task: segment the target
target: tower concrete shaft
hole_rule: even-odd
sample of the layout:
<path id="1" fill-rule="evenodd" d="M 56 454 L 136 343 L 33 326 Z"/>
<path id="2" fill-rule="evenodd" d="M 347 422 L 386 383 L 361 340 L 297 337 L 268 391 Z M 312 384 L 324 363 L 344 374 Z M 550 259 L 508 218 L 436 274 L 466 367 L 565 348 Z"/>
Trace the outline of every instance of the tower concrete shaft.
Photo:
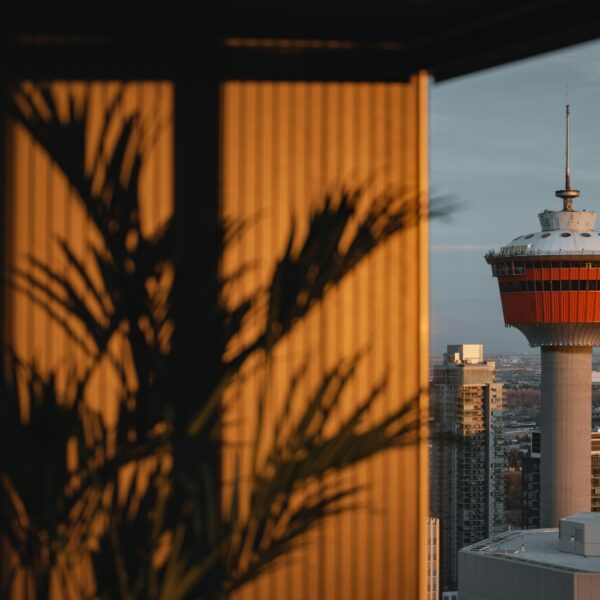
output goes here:
<path id="1" fill-rule="evenodd" d="M 559 519 L 580 512 L 591 511 L 590 487 L 591 467 L 590 440 L 592 399 L 591 394 L 592 346 L 569 347 L 541 346 L 541 470 L 540 474 L 541 494 L 540 500 L 541 506 L 540 527 L 558 527 Z"/>

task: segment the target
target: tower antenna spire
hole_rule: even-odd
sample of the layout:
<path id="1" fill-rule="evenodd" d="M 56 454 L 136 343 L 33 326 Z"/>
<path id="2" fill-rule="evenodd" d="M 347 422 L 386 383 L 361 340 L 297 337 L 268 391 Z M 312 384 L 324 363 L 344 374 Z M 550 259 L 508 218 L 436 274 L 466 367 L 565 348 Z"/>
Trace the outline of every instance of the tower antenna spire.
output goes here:
<path id="1" fill-rule="evenodd" d="M 563 211 L 572 211 L 572 200 L 580 195 L 579 190 L 571 189 L 570 184 L 570 105 L 567 103 L 565 107 L 566 125 L 566 133 L 565 164 L 565 189 L 556 191 L 555 195 L 563 199 Z"/>
<path id="2" fill-rule="evenodd" d="M 565 181 L 565 190 L 570 192 L 570 157 L 569 153 L 570 149 L 570 106 L 567 102 L 566 107 L 566 148 L 565 152 L 566 158 Z"/>

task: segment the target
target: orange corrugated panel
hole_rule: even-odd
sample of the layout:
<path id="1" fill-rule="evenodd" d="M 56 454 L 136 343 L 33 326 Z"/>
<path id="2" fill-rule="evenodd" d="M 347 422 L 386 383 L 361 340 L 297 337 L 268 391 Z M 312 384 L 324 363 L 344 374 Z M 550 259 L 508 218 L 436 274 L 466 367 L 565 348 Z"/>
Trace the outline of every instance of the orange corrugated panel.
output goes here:
<path id="1" fill-rule="evenodd" d="M 583 294 L 580 292 L 573 293 L 574 299 L 574 309 L 572 313 L 570 321 L 573 322 L 580 322 L 582 317 L 581 317 L 583 310 L 583 300 L 581 296 Z"/>
<path id="2" fill-rule="evenodd" d="M 522 304 L 520 301 L 520 294 L 505 293 L 503 296 L 503 304 L 505 315 L 505 321 L 511 324 L 521 322 L 522 318 Z"/>
<path id="3" fill-rule="evenodd" d="M 513 303 L 515 316 L 514 319 L 516 323 L 522 321 L 523 315 L 523 305 L 522 300 L 519 295 L 514 295 L 512 299 Z"/>
<path id="4" fill-rule="evenodd" d="M 535 322 L 536 318 L 536 302 L 535 293 L 527 293 L 527 302 L 524 309 L 524 314 L 526 318 L 523 322 Z"/>
<path id="5" fill-rule="evenodd" d="M 578 301 L 577 296 L 577 292 L 569 292 L 568 294 L 566 315 L 565 316 L 565 322 L 572 322 L 576 321 L 577 309 L 577 303 Z"/>
<path id="6" fill-rule="evenodd" d="M 567 310 L 567 304 L 569 300 L 568 295 L 567 297 L 568 292 L 555 292 L 557 297 L 558 309 L 558 313 L 556 321 L 559 323 L 564 323 Z"/>
<path id="7" fill-rule="evenodd" d="M 568 292 L 567 308 L 565 318 L 565 322 L 576 322 L 577 318 L 577 312 L 578 298 L 577 296 L 578 292 Z"/>
<path id="8" fill-rule="evenodd" d="M 242 282 L 252 289 L 267 283 L 274 262 L 283 250 L 292 218 L 300 227 L 324 194 L 343 182 L 372 181 L 377 190 L 396 186 L 416 191 L 418 150 L 425 139 L 416 129 L 417 117 L 427 104 L 420 104 L 415 80 L 408 84 L 246 83 L 230 82 L 224 85 L 223 214 L 232 218 L 259 216 L 242 254 L 229 254 L 232 271 L 243 261 L 259 266 L 245 274 Z M 427 514 L 426 497 L 427 465 L 416 446 L 396 450 L 354 468 L 345 476 L 363 489 L 362 504 L 380 508 L 379 515 L 361 509 L 332 520 L 309 535 L 306 543 L 291 559 L 234 595 L 235 600 L 290 598 L 337 599 L 417 597 L 424 544 L 419 513 Z M 373 348 L 358 367 L 355 381 L 344 396 L 342 410 L 347 415 L 367 393 L 371 379 L 390 367 L 390 385 L 368 419 L 377 419 L 423 388 L 417 377 L 420 371 L 419 337 L 427 304 L 418 283 L 420 265 L 413 260 L 418 253 L 421 233 L 412 227 L 375 254 L 342 283 L 281 346 L 273 361 L 274 390 L 272 396 L 273 415 L 281 410 L 287 379 L 297 366 L 309 358 L 306 394 L 338 360 L 367 345 Z M 241 450 L 244 475 L 248 473 L 247 450 Z M 244 403 L 245 420 L 251 420 L 252 404 Z M 250 386 L 257 376 L 250 372 L 243 386 Z M 231 454 L 236 447 L 230 446 L 223 454 Z"/>
<path id="9" fill-rule="evenodd" d="M 583 298 L 583 322 L 589 322 L 591 314 L 591 295 L 589 291 L 585 291 L 587 292 L 582 292 Z"/>
<path id="10" fill-rule="evenodd" d="M 558 309 L 558 313 L 557 320 L 560 322 L 564 322 L 565 316 L 565 304 L 566 300 L 567 300 L 565 296 L 566 292 L 559 291 L 561 292 L 554 292 L 557 297 Z"/>
<path id="11" fill-rule="evenodd" d="M 514 323 L 514 310 L 512 304 L 509 299 L 507 294 L 502 293 L 501 296 L 501 302 L 503 311 L 504 319 L 506 323 Z"/>
<path id="12" fill-rule="evenodd" d="M 556 321 L 560 322 L 564 322 L 564 318 L 565 306 L 564 308 L 565 300 L 565 295 L 567 292 L 558 291 L 553 293 L 556 297 L 557 309 Z"/>
<path id="13" fill-rule="evenodd" d="M 587 322 L 587 300 L 588 292 L 578 292 L 579 297 L 579 301 L 578 322 Z"/>
<path id="14" fill-rule="evenodd" d="M 503 315 L 505 322 L 508 323 L 509 321 L 508 307 L 507 302 L 505 296 L 501 292 L 500 297 Z"/>

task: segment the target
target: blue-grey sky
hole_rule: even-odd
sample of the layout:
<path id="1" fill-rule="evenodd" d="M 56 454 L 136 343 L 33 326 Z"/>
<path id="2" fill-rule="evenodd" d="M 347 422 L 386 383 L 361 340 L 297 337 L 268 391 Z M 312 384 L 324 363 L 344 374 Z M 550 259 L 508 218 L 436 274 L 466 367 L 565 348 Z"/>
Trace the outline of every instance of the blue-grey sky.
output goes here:
<path id="1" fill-rule="evenodd" d="M 434 221 L 431 225 L 431 352 L 440 354 L 448 343 L 484 343 L 486 353 L 530 352 L 523 335 L 517 330 L 504 327 L 497 285 L 483 257 L 486 249 L 502 246 L 519 235 L 540 230 L 536 214 L 546 208 L 555 209 L 562 205 L 553 192 L 564 187 L 564 112 L 566 84 L 570 80 L 568 96 L 571 107 L 571 183 L 583 192 L 574 207 L 600 212 L 600 42 L 592 42 L 431 86 L 431 197 L 451 194 L 461 206 L 449 223 Z"/>

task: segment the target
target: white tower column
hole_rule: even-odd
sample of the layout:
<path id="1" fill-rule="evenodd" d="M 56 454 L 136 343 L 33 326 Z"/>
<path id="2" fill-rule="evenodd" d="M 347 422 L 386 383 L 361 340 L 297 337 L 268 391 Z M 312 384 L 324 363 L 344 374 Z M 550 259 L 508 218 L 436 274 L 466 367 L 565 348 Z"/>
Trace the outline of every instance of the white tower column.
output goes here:
<path id="1" fill-rule="evenodd" d="M 591 388 L 592 350 L 591 346 L 577 347 L 558 347 L 542 346 L 541 351 L 541 468 L 540 527 L 558 527 L 559 519 L 578 512 L 589 512 L 591 508 L 591 409 L 592 405 Z"/>

